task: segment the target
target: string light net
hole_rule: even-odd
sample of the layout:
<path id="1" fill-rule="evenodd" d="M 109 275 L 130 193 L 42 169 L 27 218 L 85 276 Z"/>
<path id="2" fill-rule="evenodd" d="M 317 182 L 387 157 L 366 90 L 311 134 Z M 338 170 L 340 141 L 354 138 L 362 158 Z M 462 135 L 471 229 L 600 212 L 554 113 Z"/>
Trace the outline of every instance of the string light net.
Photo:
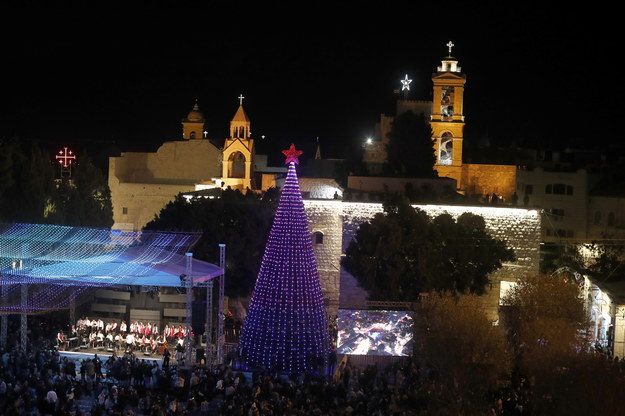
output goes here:
<path id="1" fill-rule="evenodd" d="M 138 231 L 115 231 L 103 229 L 34 224 L 0 224 L 0 313 L 16 313 L 35 314 L 69 307 L 71 302 L 78 303 L 95 288 L 124 284 L 153 286 L 155 282 L 164 281 L 165 272 L 159 269 L 188 251 L 199 239 L 199 233 L 169 233 Z M 25 301 L 21 297 L 21 287 L 27 285 L 28 295 Z"/>
<path id="2" fill-rule="evenodd" d="M 323 297 L 307 219 L 305 212 L 295 168 L 297 158 L 287 158 L 288 171 L 267 243 L 257 280 L 243 328 L 240 343 L 243 350 L 245 364 L 248 368 L 261 367 L 274 371 L 293 373 L 314 373 L 329 350 L 329 339 Z"/>

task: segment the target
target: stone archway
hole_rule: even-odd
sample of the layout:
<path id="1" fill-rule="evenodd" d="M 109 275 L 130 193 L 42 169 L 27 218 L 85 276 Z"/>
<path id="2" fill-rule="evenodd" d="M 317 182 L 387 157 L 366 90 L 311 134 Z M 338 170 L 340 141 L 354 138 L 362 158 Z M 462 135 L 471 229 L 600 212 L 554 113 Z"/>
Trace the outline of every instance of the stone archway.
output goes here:
<path id="1" fill-rule="evenodd" d="M 230 154 L 228 158 L 228 171 L 227 173 L 229 178 L 246 178 L 246 159 L 244 154 L 238 151 L 237 151 Z"/>

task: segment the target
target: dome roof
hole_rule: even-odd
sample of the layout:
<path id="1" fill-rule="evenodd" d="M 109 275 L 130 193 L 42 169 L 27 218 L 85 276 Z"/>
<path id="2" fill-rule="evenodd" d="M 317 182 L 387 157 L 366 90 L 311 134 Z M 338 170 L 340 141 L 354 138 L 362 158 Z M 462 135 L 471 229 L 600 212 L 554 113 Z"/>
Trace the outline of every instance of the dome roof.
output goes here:
<path id="1" fill-rule="evenodd" d="M 187 121 L 192 122 L 203 122 L 204 118 L 203 113 L 199 111 L 199 107 L 197 103 L 197 101 L 194 106 L 192 111 L 188 113 L 187 117 Z"/>

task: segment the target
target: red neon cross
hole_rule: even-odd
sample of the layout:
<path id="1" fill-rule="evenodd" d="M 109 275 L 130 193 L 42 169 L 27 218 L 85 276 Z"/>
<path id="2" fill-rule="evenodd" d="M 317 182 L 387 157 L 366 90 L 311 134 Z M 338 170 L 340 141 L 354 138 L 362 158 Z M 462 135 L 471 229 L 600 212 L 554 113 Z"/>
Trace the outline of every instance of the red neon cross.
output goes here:
<path id="1" fill-rule="evenodd" d="M 77 158 L 76 157 L 70 149 L 69 151 L 67 147 L 64 147 L 64 150 L 59 151 L 59 155 L 56 155 L 56 159 L 60 161 L 58 162 L 65 168 L 72 164 L 72 160 Z"/>

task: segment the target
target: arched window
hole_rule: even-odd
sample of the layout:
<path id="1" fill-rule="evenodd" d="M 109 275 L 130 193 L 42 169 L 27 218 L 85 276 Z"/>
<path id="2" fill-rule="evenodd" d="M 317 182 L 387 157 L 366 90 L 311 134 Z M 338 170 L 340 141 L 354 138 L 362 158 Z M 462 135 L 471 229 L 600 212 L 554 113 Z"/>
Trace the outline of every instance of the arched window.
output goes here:
<path id="1" fill-rule="evenodd" d="M 190 137 L 191 139 L 195 139 L 196 135 L 196 132 L 195 131 L 191 131 L 190 133 Z"/>
<path id="2" fill-rule="evenodd" d="M 594 215 L 594 225 L 600 225 L 601 221 L 601 213 L 600 211 L 596 211 Z"/>
<path id="3" fill-rule="evenodd" d="M 450 132 L 445 132 L 441 137 L 440 141 L 439 156 L 439 162 L 437 162 L 441 165 L 451 165 L 453 161 L 453 138 Z"/>
<path id="4" fill-rule="evenodd" d="M 245 164 L 246 160 L 244 155 L 240 152 L 236 151 L 231 154 L 228 159 L 228 177 L 233 178 L 245 178 L 246 172 L 246 168 Z"/>
<path id="5" fill-rule="evenodd" d="M 607 221 L 607 225 L 610 226 L 614 226 L 615 224 L 615 216 L 614 212 L 610 212 L 608 215 Z"/>
<path id="6" fill-rule="evenodd" d="M 324 235 L 323 232 L 319 231 L 315 231 L 313 234 L 313 242 L 315 245 L 322 244 L 323 244 Z"/>

